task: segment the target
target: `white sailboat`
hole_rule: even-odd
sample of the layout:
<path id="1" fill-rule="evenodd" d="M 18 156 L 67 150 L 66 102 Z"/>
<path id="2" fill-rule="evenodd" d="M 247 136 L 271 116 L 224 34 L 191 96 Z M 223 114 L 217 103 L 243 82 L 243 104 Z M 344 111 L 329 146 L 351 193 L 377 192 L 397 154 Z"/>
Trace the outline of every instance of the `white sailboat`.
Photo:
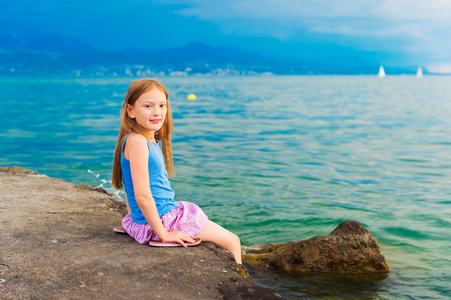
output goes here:
<path id="1" fill-rule="evenodd" d="M 383 66 L 381 65 L 379 69 L 378 77 L 380 78 L 384 78 L 386 76 Z"/>
<path id="2" fill-rule="evenodd" d="M 418 78 L 422 78 L 423 76 L 423 71 L 421 66 L 419 66 L 417 70 L 416 77 Z"/>

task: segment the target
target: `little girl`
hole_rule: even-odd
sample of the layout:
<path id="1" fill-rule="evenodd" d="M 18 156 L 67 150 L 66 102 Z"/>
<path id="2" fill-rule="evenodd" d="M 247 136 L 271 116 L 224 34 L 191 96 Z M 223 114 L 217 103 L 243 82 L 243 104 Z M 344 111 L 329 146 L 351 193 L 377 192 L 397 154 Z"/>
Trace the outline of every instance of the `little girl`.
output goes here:
<path id="1" fill-rule="evenodd" d="M 171 187 L 167 176 L 174 176 L 174 171 L 171 142 L 171 137 L 173 125 L 167 92 L 163 85 L 158 81 L 150 79 L 141 79 L 133 82 L 128 89 L 121 111 L 121 125 L 115 152 L 112 180 L 113 187 L 117 189 L 125 188 L 127 203 L 131 211 L 122 221 L 122 225 L 125 231 L 139 243 L 146 244 L 150 241 L 175 242 L 187 247 L 185 242 L 193 243 L 195 239 L 212 242 L 217 246 L 231 251 L 237 263 L 241 264 L 241 249 L 239 237 L 210 220 L 196 204 L 182 201 L 174 201 L 174 192 Z M 162 150 L 159 145 L 161 142 Z"/>

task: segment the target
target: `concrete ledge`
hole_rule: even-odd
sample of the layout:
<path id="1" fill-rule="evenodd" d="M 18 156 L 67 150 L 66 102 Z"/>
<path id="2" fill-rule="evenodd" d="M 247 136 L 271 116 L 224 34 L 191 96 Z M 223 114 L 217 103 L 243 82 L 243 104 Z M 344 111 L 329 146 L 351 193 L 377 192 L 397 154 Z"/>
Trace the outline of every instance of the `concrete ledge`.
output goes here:
<path id="1" fill-rule="evenodd" d="M 244 267 L 235 263 L 230 252 L 216 248 L 212 243 L 203 243 L 199 246 L 187 248 L 155 248 L 145 245 L 139 245 L 131 237 L 113 232 L 112 227 L 120 224 L 124 207 L 123 203 L 114 200 L 111 195 L 84 185 L 79 186 L 17 167 L 0 167 L 0 298 L 13 299 L 26 299 L 30 298 L 47 299 L 131 299 L 215 299 L 232 298 L 239 299 L 255 294 L 258 289 Z M 266 299 L 280 299 L 276 292 L 270 290 L 264 292 Z"/>

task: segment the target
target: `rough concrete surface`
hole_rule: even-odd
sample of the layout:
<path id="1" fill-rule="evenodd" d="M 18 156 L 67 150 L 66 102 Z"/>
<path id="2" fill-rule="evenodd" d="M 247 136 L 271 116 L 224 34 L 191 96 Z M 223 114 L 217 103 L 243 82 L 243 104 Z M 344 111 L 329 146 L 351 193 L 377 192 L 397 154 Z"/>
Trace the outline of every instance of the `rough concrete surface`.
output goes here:
<path id="1" fill-rule="evenodd" d="M 87 185 L 77 185 L 16 167 L 0 168 L 0 299 L 159 299 L 252 299 L 259 289 L 249 277 L 246 268 L 235 263 L 230 252 L 216 248 L 212 243 L 202 243 L 196 247 L 157 248 L 139 244 L 127 235 L 112 232 L 113 226 L 120 225 L 124 206 L 110 195 Z M 280 299 L 276 292 L 269 290 L 262 292 L 266 299 Z"/>

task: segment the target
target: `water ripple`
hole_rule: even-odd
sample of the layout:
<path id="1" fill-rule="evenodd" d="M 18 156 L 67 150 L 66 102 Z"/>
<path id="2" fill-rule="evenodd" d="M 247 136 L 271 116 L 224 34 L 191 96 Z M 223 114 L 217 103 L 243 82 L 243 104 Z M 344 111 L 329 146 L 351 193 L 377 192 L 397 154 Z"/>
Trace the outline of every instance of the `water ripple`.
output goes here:
<path id="1" fill-rule="evenodd" d="M 449 295 L 451 229 L 451 87 L 448 77 L 426 76 L 420 80 L 393 76 L 382 81 L 368 76 L 276 76 L 268 78 L 259 77 L 227 78 L 162 78 L 170 94 L 175 127 L 173 146 L 177 177 L 171 180 L 178 200 L 196 201 L 212 220 L 237 233 L 245 244 L 288 241 L 330 233 L 343 219 L 359 220 L 378 240 L 392 270 L 388 278 L 360 281 L 354 278 L 333 278 L 314 274 L 298 280 L 290 277 L 261 278 L 261 283 L 278 288 L 287 297 L 336 299 L 340 298 L 439 299 Z M 8 122 L 2 122 L 0 133 L 0 165 L 17 165 L 77 183 L 87 183 L 110 188 L 111 169 L 119 122 L 119 109 L 131 78 L 91 79 L 1 78 L 0 100 Z M 197 101 L 186 102 L 187 92 L 198 95 Z"/>

